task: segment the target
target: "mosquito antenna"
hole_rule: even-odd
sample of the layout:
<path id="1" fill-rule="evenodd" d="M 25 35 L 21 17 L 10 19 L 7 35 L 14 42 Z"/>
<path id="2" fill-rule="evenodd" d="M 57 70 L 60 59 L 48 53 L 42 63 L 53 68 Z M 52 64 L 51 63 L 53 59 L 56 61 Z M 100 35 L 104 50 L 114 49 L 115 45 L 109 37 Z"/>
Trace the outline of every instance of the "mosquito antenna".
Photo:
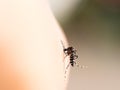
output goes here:
<path id="1" fill-rule="evenodd" d="M 65 48 L 65 47 L 62 40 L 61 39 L 61 43 L 64 50 Z"/>

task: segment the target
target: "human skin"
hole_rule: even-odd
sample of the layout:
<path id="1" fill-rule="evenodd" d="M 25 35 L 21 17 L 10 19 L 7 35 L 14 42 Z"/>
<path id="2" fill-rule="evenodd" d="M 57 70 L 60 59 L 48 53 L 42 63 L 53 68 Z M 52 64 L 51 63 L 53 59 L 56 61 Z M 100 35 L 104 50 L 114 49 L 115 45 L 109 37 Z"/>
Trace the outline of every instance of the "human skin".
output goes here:
<path id="1" fill-rule="evenodd" d="M 68 46 L 67 41 L 64 34 L 59 26 L 51 12 L 51 11 L 47 3 L 47 1 L 43 0 L 9 0 L 0 0 L 0 53 L 0 90 L 65 90 L 66 85 L 68 80 L 67 77 L 65 80 L 64 76 L 65 68 L 68 62 L 68 58 L 66 60 L 64 57 L 63 47 L 62 46 L 61 41 L 63 42 L 65 47 L 67 47 Z M 64 62 L 67 62 L 67 63 L 64 64 Z"/>

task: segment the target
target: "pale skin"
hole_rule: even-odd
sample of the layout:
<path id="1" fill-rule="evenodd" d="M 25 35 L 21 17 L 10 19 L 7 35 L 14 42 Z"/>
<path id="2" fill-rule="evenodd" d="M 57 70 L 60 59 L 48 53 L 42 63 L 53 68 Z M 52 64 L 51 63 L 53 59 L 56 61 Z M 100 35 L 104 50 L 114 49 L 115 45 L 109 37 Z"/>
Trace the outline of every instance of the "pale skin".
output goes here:
<path id="1" fill-rule="evenodd" d="M 65 81 L 64 77 L 65 71 L 65 67 L 64 63 L 66 62 L 68 63 L 67 57 L 64 61 L 64 56 L 63 48 L 61 44 L 61 39 L 66 47 L 68 47 L 67 41 L 64 34 L 59 26 L 51 12 L 50 8 L 48 6 L 47 1 L 43 0 L 0 0 L 0 53 L 0 90 L 66 90 L 66 86 L 67 78 Z M 68 78 L 68 73 L 67 76 Z"/>

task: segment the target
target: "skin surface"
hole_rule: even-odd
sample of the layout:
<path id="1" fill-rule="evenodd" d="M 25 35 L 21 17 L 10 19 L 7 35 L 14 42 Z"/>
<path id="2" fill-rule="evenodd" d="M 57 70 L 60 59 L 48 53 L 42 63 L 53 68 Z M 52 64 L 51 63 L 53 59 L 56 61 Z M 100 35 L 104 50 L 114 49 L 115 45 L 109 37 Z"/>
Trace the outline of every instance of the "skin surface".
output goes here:
<path id="1" fill-rule="evenodd" d="M 64 61 L 64 57 L 63 48 L 61 43 L 61 39 L 62 40 L 66 48 L 68 46 L 67 41 L 64 34 L 57 23 L 53 16 L 49 7 L 46 1 L 42 0 L 38 1 L 39 0 L 10 0 L 12 1 L 6 0 L 0 0 L 0 53 L 0 90 L 64 90 L 66 89 L 67 79 L 67 77 L 65 81 L 64 77 L 65 67 L 66 66 L 68 62 L 67 57 Z"/>

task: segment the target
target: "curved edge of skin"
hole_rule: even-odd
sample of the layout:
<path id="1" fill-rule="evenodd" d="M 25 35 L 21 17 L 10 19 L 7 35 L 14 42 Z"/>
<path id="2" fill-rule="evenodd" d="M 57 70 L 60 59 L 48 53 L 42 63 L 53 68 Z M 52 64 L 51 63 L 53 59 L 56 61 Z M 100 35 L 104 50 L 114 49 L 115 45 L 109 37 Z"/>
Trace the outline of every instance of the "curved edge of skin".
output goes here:
<path id="1" fill-rule="evenodd" d="M 64 59 L 64 55 L 63 48 L 61 43 L 61 39 L 64 43 L 65 47 L 67 47 L 68 46 L 67 41 L 64 34 L 58 25 L 55 19 L 46 3 L 37 3 L 37 0 L 29 0 L 31 1 L 25 0 L 20 0 L 22 1 L 15 0 L 11 0 L 11 3 L 7 4 L 4 2 L 0 3 L 2 4 L 1 8 L 2 8 L 1 14 L 0 16 L 3 17 L 4 15 L 4 18 L 0 18 L 1 29 L 0 32 L 0 38 L 1 42 L 0 47 L 1 58 L 0 56 L 1 71 L 0 69 L 1 75 L 6 76 L 5 78 L 1 78 L 3 76 L 0 76 L 0 79 L 4 82 L 10 82 L 6 84 L 4 84 L 4 86 L 8 86 L 13 90 L 65 90 L 65 88 L 67 84 L 68 78 L 64 81 L 64 75 L 65 69 L 63 59 Z M 6 88 L 4 87 L 0 87 L 1 88 L 3 88 L 0 90 L 6 90 Z M 67 57 L 64 62 L 68 62 L 70 60 L 66 60 L 67 59 Z M 18 87 L 13 87 L 16 86 L 16 82 Z M 3 12 L 4 10 L 5 8 L 5 12 Z M 4 73 L 2 72 L 7 71 Z M 69 73 L 68 71 L 67 76 Z"/>
<path id="2" fill-rule="evenodd" d="M 56 30 L 57 36 L 59 36 L 58 39 L 59 40 L 58 43 L 60 43 L 61 46 L 62 48 L 61 49 L 62 49 L 63 55 L 62 57 L 64 58 L 62 60 L 63 60 L 63 64 L 64 64 L 64 72 L 66 71 L 66 75 L 64 75 L 64 77 L 65 78 L 64 81 L 65 81 L 65 84 L 67 87 L 68 81 L 69 81 L 69 73 L 70 73 L 70 67 L 67 69 L 67 71 L 66 71 L 66 68 L 68 65 L 69 64 L 70 60 L 69 60 L 69 57 L 66 57 L 66 55 L 64 54 L 63 49 L 69 47 L 69 44 L 65 34 L 64 31 L 61 28 L 56 20 L 50 8 L 50 5 L 47 3 L 48 14 L 49 13 L 49 15 L 51 18 L 50 18 L 53 23 L 52 24 L 51 26 L 52 26 L 51 28 L 54 27 L 54 29 L 53 30 Z M 63 48 L 63 45 L 64 45 L 64 48 Z M 61 41 L 62 41 L 62 42 Z M 70 66 L 70 65 L 69 66 Z"/>

